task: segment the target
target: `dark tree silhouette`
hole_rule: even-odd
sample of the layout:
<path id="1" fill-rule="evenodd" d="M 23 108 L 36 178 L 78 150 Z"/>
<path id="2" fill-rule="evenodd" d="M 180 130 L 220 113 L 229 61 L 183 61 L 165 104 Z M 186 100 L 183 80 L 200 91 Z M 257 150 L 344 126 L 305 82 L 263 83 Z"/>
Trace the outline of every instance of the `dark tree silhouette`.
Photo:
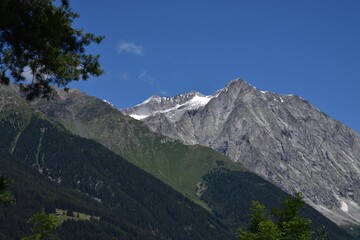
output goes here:
<path id="1" fill-rule="evenodd" d="M 27 99 L 32 99 L 39 96 L 44 97 L 50 97 L 53 91 L 54 86 L 62 87 L 66 90 L 69 82 L 88 79 L 91 76 L 99 76 L 102 72 L 99 62 L 99 55 L 85 54 L 85 47 L 93 43 L 100 43 L 103 38 L 90 33 L 85 33 L 81 30 L 72 27 L 73 20 L 80 16 L 71 10 L 68 0 L 57 1 L 49 0 L 0 0 L 0 83 L 5 86 L 11 82 L 20 84 L 20 88 L 26 95 Z M 28 70 L 28 79 L 24 76 Z"/>

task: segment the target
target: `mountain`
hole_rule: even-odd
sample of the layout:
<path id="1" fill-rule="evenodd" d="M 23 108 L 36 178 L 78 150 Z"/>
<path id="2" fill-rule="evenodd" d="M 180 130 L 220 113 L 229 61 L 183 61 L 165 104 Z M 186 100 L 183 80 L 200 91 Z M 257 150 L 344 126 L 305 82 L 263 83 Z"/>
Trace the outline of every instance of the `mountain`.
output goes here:
<path id="1" fill-rule="evenodd" d="M 222 220 L 223 223 L 233 228 L 246 225 L 250 220 L 249 216 L 252 213 L 248 210 L 252 207 L 251 203 L 255 200 L 265 205 L 267 209 L 279 208 L 281 202 L 283 202 L 289 195 L 273 184 L 254 174 L 249 172 L 237 172 L 222 168 L 218 168 L 209 172 L 204 178 L 202 185 L 206 189 L 201 196 L 201 199 L 207 203 L 216 217 Z M 305 205 L 300 211 L 299 215 L 312 220 L 312 240 L 315 234 L 319 229 L 324 228 L 330 239 L 359 239 L 360 235 L 357 227 L 352 225 L 345 228 L 348 233 L 344 233 L 343 231 L 339 231 L 339 227 L 333 222 L 321 214 L 309 205 Z"/>
<path id="2" fill-rule="evenodd" d="M 127 160 L 156 177 L 192 200 L 206 207 L 206 204 L 197 197 L 195 189 L 198 182 L 202 181 L 202 177 L 220 164 L 225 167 L 234 170 L 243 170 L 243 167 L 231 161 L 228 157 L 213 150 L 199 145 L 189 146 L 152 132 L 145 124 L 130 117 L 124 115 L 110 104 L 97 98 L 89 96 L 75 89 L 68 91 L 68 93 L 58 89 L 56 96 L 50 101 L 38 99 L 31 103 L 34 108 L 45 114 L 52 119 L 60 123 L 73 133 L 80 136 L 97 141 L 112 151 L 122 156 Z"/>
<path id="3" fill-rule="evenodd" d="M 45 114 L 54 121 L 60 122 L 71 132 L 86 138 L 95 140 L 120 155 L 130 162 L 151 174 L 188 198 L 212 212 L 214 216 L 228 227 L 230 232 L 234 236 L 239 226 L 247 226 L 250 206 L 252 201 L 259 200 L 269 208 L 281 205 L 283 201 L 288 195 L 278 188 L 224 156 L 211 149 L 195 145 L 188 146 L 150 131 L 145 124 L 123 114 L 106 101 L 91 97 L 74 89 L 67 92 L 57 89 L 57 93 L 51 101 L 46 101 L 39 99 L 31 103 L 32 107 Z M 334 239 L 352 239 L 350 236 L 312 208 L 308 206 L 303 216 L 313 219 L 313 228 L 324 226 Z M 197 93 L 189 93 L 188 99 L 196 97 L 191 103 L 191 108 L 207 100 Z M 225 180 L 226 186 L 219 184 L 223 181 L 213 181 L 213 175 L 219 171 L 224 173 L 221 179 L 236 179 L 231 182 Z M 186 102 L 186 97 L 175 100 L 179 104 Z M 221 189 L 230 189 L 231 193 L 224 193 Z M 228 209 L 222 214 L 223 207 Z"/>
<path id="4" fill-rule="evenodd" d="M 305 197 L 307 202 L 335 222 L 339 224 L 360 224 L 360 150 L 360 138 L 359 134 L 338 121 L 333 119 L 300 97 L 292 95 L 281 95 L 270 92 L 261 91 L 240 79 L 233 80 L 223 89 L 210 96 L 205 96 L 196 92 L 176 96 L 172 98 L 153 96 L 144 102 L 132 108 L 122 110 L 123 113 L 144 122 L 152 130 L 163 135 L 190 145 L 198 144 L 209 147 L 228 156 L 234 161 L 242 165 L 280 187 L 288 193 L 301 192 Z"/>
<path id="5" fill-rule="evenodd" d="M 127 223 L 124 219 L 119 218 L 112 210 L 88 195 L 64 186 L 50 181 L 40 174 L 37 169 L 28 167 L 5 153 L 0 152 L 0 159 L 1 173 L 11 176 L 13 182 L 10 187 L 9 190 L 15 198 L 15 202 L 8 207 L 0 206 L 0 225 L 1 223 L 0 236 L 0 240 L 21 239 L 22 236 L 30 235 L 30 225 L 28 221 L 35 213 L 44 210 L 50 214 L 54 214 L 57 209 L 62 212 L 70 210 L 80 212 L 89 216 L 99 217 L 99 220 L 77 221 L 70 220 L 65 221 L 56 228 L 56 235 L 61 239 L 109 239 L 118 238 L 135 239 L 140 236 L 144 238 L 152 238 L 141 227 Z"/>
<path id="6" fill-rule="evenodd" d="M 101 217 L 99 221 L 77 222 L 71 221 L 64 222 L 61 226 L 58 233 L 62 239 L 206 239 L 235 239 L 234 235 L 210 213 L 170 187 L 106 148 L 97 142 L 74 135 L 68 131 L 59 123 L 53 121 L 43 114 L 33 108 L 21 98 L 10 88 L 0 88 L 0 173 L 14 178 L 14 183 L 11 190 L 17 200 L 10 208 L 0 207 L 1 214 L 0 221 L 1 225 L 7 228 L 0 228 L 0 239 L 18 239 L 24 234 L 28 234 L 29 229 L 26 222 L 31 215 L 44 208 L 54 212 L 55 208 L 84 213 L 96 217 Z"/>

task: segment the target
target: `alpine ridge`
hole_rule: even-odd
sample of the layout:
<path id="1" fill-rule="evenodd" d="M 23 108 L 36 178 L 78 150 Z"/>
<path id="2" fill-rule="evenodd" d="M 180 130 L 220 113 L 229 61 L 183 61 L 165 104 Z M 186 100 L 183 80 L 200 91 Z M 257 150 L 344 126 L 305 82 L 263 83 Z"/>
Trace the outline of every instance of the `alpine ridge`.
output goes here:
<path id="1" fill-rule="evenodd" d="M 212 96 L 206 96 L 194 91 L 189 93 L 181 95 L 178 95 L 173 98 L 154 96 L 151 97 L 141 104 L 137 105 L 137 109 L 136 114 L 131 114 L 130 116 L 138 120 L 140 120 L 154 114 L 169 113 L 169 119 L 173 122 L 177 120 L 177 116 L 181 115 L 180 112 L 183 113 L 184 111 L 197 109 L 207 104 L 211 100 Z"/>
<path id="2" fill-rule="evenodd" d="M 1 206 L 0 223 L 0 239 L 13 240 L 29 234 L 31 226 L 27 220 L 36 212 L 43 211 L 55 215 L 58 223 L 56 233 L 59 239 L 87 239 L 91 240 L 100 239 L 201 239 L 207 238 L 218 239 L 235 239 L 235 236 L 210 213 L 172 188 L 95 141 L 71 134 L 61 123 L 52 120 L 47 116 L 36 110 L 17 94 L 17 89 L 11 86 L 0 89 L 0 172 L 15 179 L 9 189 L 16 201 L 8 207 Z M 61 219 L 56 214 L 61 209 L 65 211 L 70 211 L 85 213 L 98 219 L 84 221 L 77 221 Z M 101 100 L 96 100 L 104 105 L 105 110 L 113 109 Z M 74 113 L 68 112 L 70 116 Z"/>
<path id="3" fill-rule="evenodd" d="M 120 186 L 129 186 L 128 182 L 134 182 L 134 186 L 150 189 L 142 183 L 135 182 L 129 177 L 130 169 L 117 168 L 122 160 L 111 161 L 116 153 L 132 164 L 147 172 L 179 193 L 211 212 L 213 217 L 228 229 L 224 234 L 234 237 L 238 228 L 247 225 L 252 201 L 256 200 L 261 202 L 269 209 L 280 206 L 288 194 L 256 174 L 250 172 L 239 164 L 235 163 L 225 156 L 209 148 L 198 145 L 186 145 L 153 132 L 142 122 L 124 115 L 107 101 L 88 96 L 75 89 L 65 92 L 59 89 L 50 101 L 38 99 L 29 104 L 19 96 L 15 86 L 0 90 L 1 125 L 0 144 L 3 150 L 19 161 L 25 161 L 34 171 L 38 170 L 41 175 L 51 177 L 55 184 L 66 184 L 67 180 L 74 180 L 64 176 L 80 176 L 73 173 L 81 169 L 82 174 L 88 174 L 88 170 L 92 171 L 91 178 L 76 177 L 74 187 L 78 191 L 78 184 L 82 183 L 81 179 L 92 179 L 105 175 L 108 183 L 122 177 Z M 323 227 L 332 239 L 356 239 L 356 229 L 346 232 L 310 206 L 305 206 L 301 214 L 313 221 L 312 231 Z M 116 202 L 117 197 L 97 193 L 102 186 L 108 189 L 104 184 L 93 184 L 89 187 L 96 187 L 95 200 Z M 177 97 L 183 101 L 176 104 L 195 109 L 201 107 L 189 98 L 195 97 L 193 92 L 186 100 L 185 94 Z M 165 199 L 153 200 L 146 194 L 137 194 L 144 201 L 164 204 Z M 105 154 L 103 148 L 91 140 L 94 140 L 115 153 Z M 141 171 L 131 175 L 144 180 Z M 133 216 L 143 218 L 140 213 Z M 11 166 L 6 172 L 10 174 L 12 167 Z M 51 198 L 47 205 L 53 205 Z M 54 127 L 60 131 L 50 131 Z M 70 139 L 78 139 L 76 144 Z M 61 164 L 61 174 L 57 172 Z M 123 219 L 124 214 L 116 215 Z M 28 144 L 24 144 L 24 139 L 28 140 Z M 94 163 L 96 168 L 89 167 Z M 90 181 L 84 181 L 85 186 Z M 176 206 L 179 201 L 173 201 Z M 176 239 L 181 239 L 178 233 Z M 130 218 L 123 221 L 135 220 Z M 79 206 L 72 209 L 78 210 Z M 178 218 L 176 213 L 173 218 Z M 86 212 L 92 212 L 89 208 Z"/>
<path id="4" fill-rule="evenodd" d="M 360 137 L 358 133 L 338 121 L 333 119 L 302 98 L 294 95 L 282 95 L 259 90 L 241 79 L 237 79 L 232 81 L 224 88 L 209 96 L 194 92 L 170 98 L 154 96 L 142 103 L 130 109 L 122 109 L 123 113 L 139 119 L 148 125 L 151 130 L 189 145 L 198 144 L 212 148 L 228 156 L 234 161 L 239 163 L 273 183 L 289 193 L 300 192 L 304 195 L 307 202 L 330 219 L 338 224 L 360 224 L 360 191 L 358 187 L 360 183 Z"/>

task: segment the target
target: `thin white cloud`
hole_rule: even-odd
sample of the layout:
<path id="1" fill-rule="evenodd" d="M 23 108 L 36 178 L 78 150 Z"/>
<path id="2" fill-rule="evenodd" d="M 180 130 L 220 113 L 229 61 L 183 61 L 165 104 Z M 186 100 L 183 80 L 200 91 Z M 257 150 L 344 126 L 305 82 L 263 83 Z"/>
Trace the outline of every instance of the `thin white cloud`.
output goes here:
<path id="1" fill-rule="evenodd" d="M 120 53 L 124 53 L 133 54 L 139 56 L 144 56 L 144 48 L 140 45 L 136 45 L 136 44 L 131 42 L 127 42 L 123 40 L 121 40 L 118 45 L 117 48 L 118 52 Z"/>
<path id="2" fill-rule="evenodd" d="M 165 90 L 159 90 L 159 92 L 162 96 L 166 96 L 169 95 L 169 92 Z"/>
<path id="3" fill-rule="evenodd" d="M 141 79 L 142 79 L 146 78 L 147 74 L 147 71 L 141 71 L 141 73 L 140 73 L 138 78 Z"/>
<path id="4" fill-rule="evenodd" d="M 142 72 L 140 73 L 138 78 L 141 80 L 142 80 L 150 84 L 150 85 L 154 85 L 155 84 L 155 80 L 146 70 L 142 70 L 144 71 L 140 71 Z"/>
<path id="5" fill-rule="evenodd" d="M 119 78 L 124 81 L 126 81 L 130 79 L 130 75 L 127 73 L 121 73 L 117 75 L 118 77 Z"/>
<path id="6" fill-rule="evenodd" d="M 138 79 L 143 81 L 149 84 L 155 88 L 157 93 L 161 95 L 162 96 L 168 96 L 169 94 L 170 93 L 166 90 L 160 87 L 155 80 L 148 72 L 147 70 L 142 70 L 139 75 L 138 78 Z"/>

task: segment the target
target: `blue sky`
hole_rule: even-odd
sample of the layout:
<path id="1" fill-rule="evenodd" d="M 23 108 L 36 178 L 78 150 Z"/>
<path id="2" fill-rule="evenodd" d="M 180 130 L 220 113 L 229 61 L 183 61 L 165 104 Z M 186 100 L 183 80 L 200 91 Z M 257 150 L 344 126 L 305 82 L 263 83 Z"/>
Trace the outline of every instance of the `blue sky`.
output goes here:
<path id="1" fill-rule="evenodd" d="M 234 0 L 182 0 L 109 0 L 101 1 L 89 0 L 87 1 L 71 1 L 71 6 L 81 17 L 74 23 L 85 30 L 106 37 L 101 45 L 89 47 L 89 52 L 100 54 L 105 74 L 95 79 L 70 85 L 92 95 L 110 101 L 119 108 L 130 107 L 143 101 L 152 95 L 172 96 L 194 90 L 209 95 L 222 88 L 230 81 L 239 77 L 260 89 L 283 94 L 291 93 L 301 96 L 332 117 L 360 132 L 360 0 L 310 0 L 295 1 L 283 0 L 250 0 L 246 1 Z"/>

